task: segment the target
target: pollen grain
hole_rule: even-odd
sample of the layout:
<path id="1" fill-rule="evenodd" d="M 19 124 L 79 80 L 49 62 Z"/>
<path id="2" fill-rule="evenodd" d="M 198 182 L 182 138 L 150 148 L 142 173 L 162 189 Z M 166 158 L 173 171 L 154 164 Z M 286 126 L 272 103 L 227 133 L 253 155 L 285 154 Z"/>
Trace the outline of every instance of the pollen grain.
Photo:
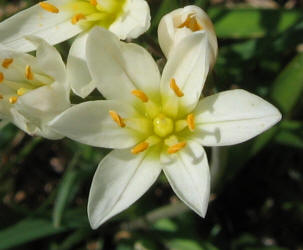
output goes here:
<path id="1" fill-rule="evenodd" d="M 149 143 L 145 142 L 143 142 L 137 145 L 133 148 L 131 149 L 131 153 L 133 154 L 137 154 L 142 152 L 146 150 L 149 146 Z"/>
<path id="2" fill-rule="evenodd" d="M 3 67 L 7 69 L 8 69 L 11 64 L 13 63 L 14 59 L 12 58 L 5 58 L 2 63 L 2 67 Z"/>
<path id="3" fill-rule="evenodd" d="M 184 94 L 180 89 L 177 84 L 175 79 L 173 77 L 170 82 L 170 87 L 178 97 L 183 97 L 184 95 Z"/>
<path id="4" fill-rule="evenodd" d="M 123 119 L 117 112 L 113 111 L 109 111 L 109 113 L 114 122 L 116 122 L 118 126 L 121 126 L 119 127 L 124 128 L 126 125 Z"/>
<path id="5" fill-rule="evenodd" d="M 182 149 L 186 146 L 186 142 L 181 142 L 179 143 L 178 143 L 174 145 L 169 147 L 167 151 L 169 154 L 173 154 L 176 153 Z"/>
<path id="6" fill-rule="evenodd" d="M 143 91 L 139 90 L 133 90 L 131 93 L 135 96 L 139 98 L 141 101 L 145 103 L 148 102 L 149 98 L 148 97 Z"/>
<path id="7" fill-rule="evenodd" d="M 47 2 L 40 2 L 39 4 L 41 8 L 42 8 L 47 11 L 55 14 L 59 13 L 59 9 L 55 6 Z"/>

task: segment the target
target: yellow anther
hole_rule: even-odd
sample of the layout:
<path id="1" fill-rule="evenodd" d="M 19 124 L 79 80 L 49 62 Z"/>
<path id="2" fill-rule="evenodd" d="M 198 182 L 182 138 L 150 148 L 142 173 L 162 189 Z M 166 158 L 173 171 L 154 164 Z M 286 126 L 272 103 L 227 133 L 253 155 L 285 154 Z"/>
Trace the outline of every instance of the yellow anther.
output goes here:
<path id="1" fill-rule="evenodd" d="M 137 154 L 142 152 L 146 150 L 149 146 L 149 143 L 145 142 L 143 142 L 137 145 L 133 148 L 131 149 L 131 153 L 133 154 Z"/>
<path id="2" fill-rule="evenodd" d="M 2 94 L 0 94 L 0 100 L 2 100 L 4 98 Z"/>
<path id="3" fill-rule="evenodd" d="M 19 88 L 17 91 L 17 95 L 20 96 L 21 96 L 27 93 L 28 91 L 29 93 L 29 89 L 23 88 Z"/>
<path id="4" fill-rule="evenodd" d="M 187 122 L 189 130 L 193 132 L 195 128 L 195 121 L 194 116 L 193 114 L 189 114 L 187 117 Z"/>
<path id="5" fill-rule="evenodd" d="M 94 5 L 95 7 L 97 4 L 97 0 L 90 0 L 90 4 Z"/>
<path id="6" fill-rule="evenodd" d="M 59 9 L 55 6 L 47 2 L 41 2 L 39 3 L 40 7 L 49 12 L 57 14 L 55 13 L 59 13 Z"/>
<path id="7" fill-rule="evenodd" d="M 71 23 L 75 25 L 76 24 L 81 20 L 84 19 L 86 19 L 85 15 L 84 15 L 80 13 L 75 15 L 74 15 L 71 20 Z"/>
<path id="8" fill-rule="evenodd" d="M 181 142 L 179 143 L 178 143 L 174 145 L 169 147 L 167 151 L 169 154 L 173 154 L 179 151 L 185 147 L 186 146 L 186 142 Z"/>
<path id="9" fill-rule="evenodd" d="M 180 89 L 177 84 L 175 79 L 173 77 L 170 82 L 170 87 L 175 93 L 178 97 L 180 97 L 184 96 L 184 94 Z"/>
<path id="10" fill-rule="evenodd" d="M 12 104 L 14 104 L 18 101 L 18 97 L 17 96 L 13 96 L 9 98 L 9 102 Z"/>
<path id="11" fill-rule="evenodd" d="M 34 75 L 32 71 L 31 66 L 27 65 L 25 69 L 25 76 L 27 80 L 33 80 L 34 79 Z"/>
<path id="12" fill-rule="evenodd" d="M 133 90 L 131 93 L 135 96 L 139 98 L 141 101 L 145 103 L 149 101 L 147 100 L 149 100 L 147 96 L 143 91 L 137 90 Z"/>
<path id="13" fill-rule="evenodd" d="M 195 16 L 193 15 L 195 14 L 189 14 L 187 18 L 182 24 L 178 26 L 178 28 L 182 28 L 186 27 L 190 29 L 194 32 L 201 30 L 203 30 L 203 26 L 200 24 L 198 22 Z"/>
<path id="14" fill-rule="evenodd" d="M 126 125 L 123 119 L 119 114 L 114 111 L 109 111 L 109 113 L 111 117 L 113 120 L 114 121 L 122 128 L 126 126 Z"/>
<path id="15" fill-rule="evenodd" d="M 2 63 L 2 67 L 3 67 L 7 69 L 8 69 L 11 64 L 13 63 L 14 59 L 12 58 L 5 58 Z"/>
<path id="16" fill-rule="evenodd" d="M 2 83 L 4 79 L 4 75 L 1 71 L 0 73 L 0 83 Z"/>

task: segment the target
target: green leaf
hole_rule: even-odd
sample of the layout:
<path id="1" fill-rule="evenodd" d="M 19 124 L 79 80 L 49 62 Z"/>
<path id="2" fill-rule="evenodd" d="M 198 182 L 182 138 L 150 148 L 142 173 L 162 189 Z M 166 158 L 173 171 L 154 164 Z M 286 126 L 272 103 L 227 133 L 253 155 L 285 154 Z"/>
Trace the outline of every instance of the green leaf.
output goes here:
<path id="1" fill-rule="evenodd" d="M 284 31 L 293 25 L 303 16 L 301 11 L 294 10 L 290 10 L 282 9 L 278 10 L 262 9 L 251 8 L 249 9 L 231 9 L 214 7 L 209 9 L 208 13 L 214 23 L 217 35 L 220 38 L 243 38 L 262 37 L 268 34 L 273 34 L 280 33 Z"/>

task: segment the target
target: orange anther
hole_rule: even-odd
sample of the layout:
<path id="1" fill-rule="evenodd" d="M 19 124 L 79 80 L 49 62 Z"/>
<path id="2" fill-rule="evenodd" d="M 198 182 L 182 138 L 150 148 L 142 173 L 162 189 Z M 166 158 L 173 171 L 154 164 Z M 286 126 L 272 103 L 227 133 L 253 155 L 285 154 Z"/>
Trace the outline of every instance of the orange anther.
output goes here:
<path id="1" fill-rule="evenodd" d="M 9 102 L 12 104 L 14 104 L 18 101 L 18 97 L 17 96 L 13 96 L 9 98 Z"/>
<path id="2" fill-rule="evenodd" d="M 132 148 L 131 152 L 132 154 L 136 154 L 140 153 L 144 151 L 149 147 L 149 143 L 145 142 L 143 142 L 137 145 L 133 148 Z"/>
<path id="3" fill-rule="evenodd" d="M 2 94 L 0 94 L 0 100 L 2 100 L 4 98 Z"/>
<path id="4" fill-rule="evenodd" d="M 184 96 L 184 94 L 180 89 L 177 84 L 175 79 L 173 77 L 170 82 L 170 87 L 175 93 L 178 97 L 180 97 Z"/>
<path id="5" fill-rule="evenodd" d="M 55 6 L 47 2 L 41 2 L 39 3 L 40 7 L 49 12 L 57 14 L 58 12 L 59 14 L 59 9 Z"/>
<path id="6" fill-rule="evenodd" d="M 33 80 L 34 79 L 34 75 L 32 71 L 31 66 L 27 65 L 25 69 L 25 76 L 27 80 Z"/>
<path id="7" fill-rule="evenodd" d="M 116 122 L 118 125 L 119 126 L 122 128 L 126 126 L 126 125 L 123 119 L 119 114 L 114 111 L 109 111 L 109 113 L 114 122 Z"/>
<path id="8" fill-rule="evenodd" d="M 186 27 L 190 29 L 194 32 L 196 31 L 203 30 L 203 26 L 200 24 L 198 22 L 195 16 L 193 15 L 195 14 L 189 14 L 187 18 L 182 24 L 178 26 L 178 28 L 182 28 Z"/>
<path id="9" fill-rule="evenodd" d="M 2 63 L 2 67 L 3 67 L 7 69 L 8 69 L 11 64 L 13 63 L 14 59 L 12 58 L 5 58 Z"/>
<path id="10" fill-rule="evenodd" d="M 173 154 L 179 151 L 185 147 L 186 146 L 186 142 L 182 142 L 178 143 L 168 148 L 167 152 L 170 154 Z"/>
<path id="11" fill-rule="evenodd" d="M 187 117 L 187 122 L 189 130 L 193 132 L 195 128 L 195 123 L 194 116 L 193 114 L 189 114 Z"/>
<path id="12" fill-rule="evenodd" d="M 149 100 L 147 96 L 143 91 L 137 90 L 133 90 L 131 93 L 135 96 L 139 98 L 142 102 L 148 102 L 148 100 Z"/>
<path id="13" fill-rule="evenodd" d="M 90 0 L 90 4 L 94 5 L 95 7 L 97 4 L 97 0 Z"/>
<path id="14" fill-rule="evenodd" d="M 85 15 L 84 15 L 80 13 L 78 14 L 77 14 L 72 17 L 71 23 L 75 25 L 76 24 L 81 20 L 84 19 L 86 19 Z"/>
<path id="15" fill-rule="evenodd" d="M 2 83 L 4 79 L 4 75 L 1 71 L 0 73 L 0 83 Z"/>

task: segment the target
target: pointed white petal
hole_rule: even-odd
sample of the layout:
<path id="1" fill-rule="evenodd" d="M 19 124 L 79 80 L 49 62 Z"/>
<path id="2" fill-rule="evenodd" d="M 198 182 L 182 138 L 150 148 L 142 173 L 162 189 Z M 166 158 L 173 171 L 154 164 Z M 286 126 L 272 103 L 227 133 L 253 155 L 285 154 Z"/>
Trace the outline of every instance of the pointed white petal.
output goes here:
<path id="1" fill-rule="evenodd" d="M 110 27 L 109 30 L 116 34 L 119 38 L 123 40 L 129 38 L 136 38 L 142 34 L 147 31 L 150 26 L 150 10 L 148 5 L 145 0 L 128 0 L 126 5 L 124 9 L 124 14 L 117 19 Z"/>
<path id="2" fill-rule="evenodd" d="M 208 48 L 206 32 L 195 32 L 180 41 L 176 49 L 172 51 L 172 52 L 164 69 L 160 85 L 162 98 L 164 103 L 170 99 L 175 97 L 179 101 L 181 109 L 180 112 L 187 113 L 191 111 L 196 105 L 200 97 L 209 69 L 209 62 L 207 50 Z M 172 78 L 174 78 L 178 86 L 185 95 L 182 97 L 176 97 L 174 92 L 170 87 L 170 82 Z"/>
<path id="3" fill-rule="evenodd" d="M 36 62 L 36 66 L 40 68 L 43 72 L 43 74 L 50 76 L 63 84 L 67 83 L 66 82 L 66 72 L 65 65 L 60 54 L 54 47 L 50 45 L 44 40 L 38 37 L 33 36 L 29 36 L 25 38 L 32 43 L 33 43 L 36 48 L 36 58 L 37 58 Z"/>
<path id="4" fill-rule="evenodd" d="M 70 19 L 72 14 L 65 11 L 60 11 L 57 14 L 51 13 L 43 9 L 37 4 L 32 7 L 20 12 L 0 23 L 0 43 L 1 43 L 13 49 L 25 52 L 30 51 L 35 49 L 32 43 L 25 39 L 25 36 L 34 35 L 42 38 L 52 45 L 66 40 L 83 31 L 78 25 L 72 25 Z M 50 1 L 46 1 L 58 7 L 71 0 L 52 0 Z"/>
<path id="5" fill-rule="evenodd" d="M 52 121 L 51 121 L 50 125 L 54 130 L 63 135 L 79 142 L 93 146 L 109 148 L 125 148 L 133 146 L 140 141 L 139 135 L 132 130 L 126 127 L 124 128 L 119 127 L 112 119 L 109 113 L 110 110 L 116 111 L 122 118 L 132 117 L 136 114 L 132 107 L 125 103 L 114 101 L 92 101 L 79 104 L 72 107 L 64 112 Z"/>
<path id="6" fill-rule="evenodd" d="M 208 205 L 210 192 L 210 176 L 208 163 L 207 156 L 203 148 L 198 144 L 192 141 L 189 141 L 187 147 L 181 150 L 176 156 L 175 160 L 169 163 L 163 165 L 163 169 L 166 176 L 169 182 L 177 196 L 188 206 L 198 214 L 203 217 L 205 217 Z"/>
<path id="7" fill-rule="evenodd" d="M 159 71 L 155 62 L 149 53 L 143 48 L 137 45 L 120 42 L 116 36 L 110 32 L 100 27 L 95 27 L 90 33 L 87 42 L 87 56 L 88 64 L 92 77 L 101 93 L 108 99 L 123 99 L 134 100 L 135 97 L 131 95 L 131 90 L 138 89 L 144 91 L 148 94 L 158 92 L 159 88 Z"/>
<path id="8" fill-rule="evenodd" d="M 157 149 L 151 149 L 137 155 L 132 155 L 129 150 L 115 150 L 105 157 L 98 167 L 93 180 L 89 196 L 88 209 L 88 215 L 91 226 L 94 230 L 97 228 L 103 223 L 115 215 L 126 209 L 144 194 L 156 180 L 161 171 L 161 167 L 159 163 L 159 154 Z"/>
<path id="9" fill-rule="evenodd" d="M 246 91 L 242 90 L 230 90 L 207 97 L 201 100 L 195 111 L 195 117 L 197 129 L 193 136 L 203 145 L 208 146 L 218 146 L 231 145 L 243 142 L 254 137 L 263 132 L 278 122 L 281 118 L 280 112 L 272 105 L 261 98 Z"/>

